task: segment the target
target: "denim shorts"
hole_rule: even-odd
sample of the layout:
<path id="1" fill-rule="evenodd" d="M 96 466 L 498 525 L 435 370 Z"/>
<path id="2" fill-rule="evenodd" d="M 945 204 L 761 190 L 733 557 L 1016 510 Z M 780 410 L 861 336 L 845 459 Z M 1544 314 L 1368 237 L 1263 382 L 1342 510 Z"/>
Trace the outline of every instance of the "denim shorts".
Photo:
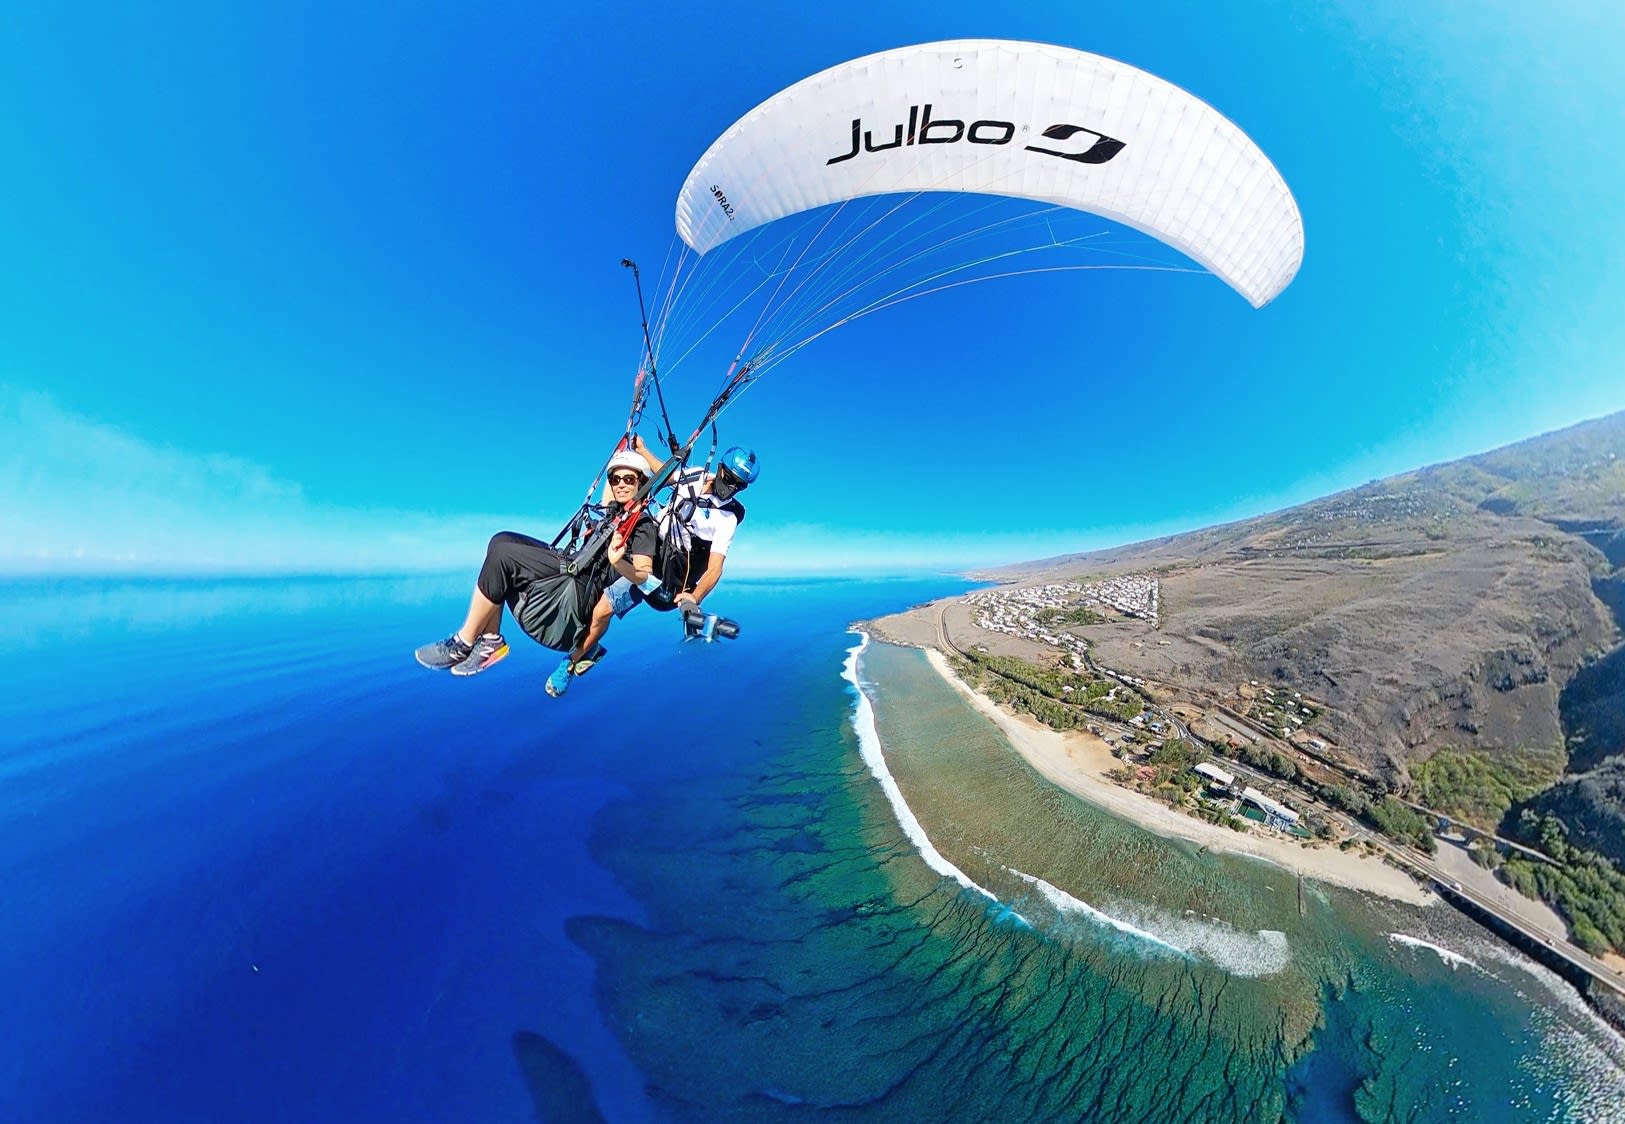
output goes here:
<path id="1" fill-rule="evenodd" d="M 610 598 L 616 619 L 623 617 L 646 598 L 643 592 L 623 576 L 618 578 L 605 589 L 605 595 Z"/>

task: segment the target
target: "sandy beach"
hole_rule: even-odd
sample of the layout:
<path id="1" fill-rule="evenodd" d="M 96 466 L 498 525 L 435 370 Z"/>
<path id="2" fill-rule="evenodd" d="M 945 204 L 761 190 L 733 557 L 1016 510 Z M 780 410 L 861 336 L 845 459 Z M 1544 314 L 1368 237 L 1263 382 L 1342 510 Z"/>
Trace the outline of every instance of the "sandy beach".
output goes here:
<path id="1" fill-rule="evenodd" d="M 941 653 L 933 647 L 923 649 L 933 669 L 999 727 L 1014 748 L 1034 768 L 1053 783 L 1096 806 L 1158 834 L 1193 841 L 1217 851 L 1251 856 L 1278 864 L 1313 879 L 1416 904 L 1424 904 L 1438 900 L 1402 872 L 1376 858 L 1340 851 L 1334 846 L 1305 847 L 1295 840 L 1255 830 L 1243 833 L 1201 821 L 1142 794 L 1123 787 L 1108 779 L 1107 772 L 1120 764 L 1102 739 L 1082 731 L 1057 732 L 1024 715 L 1013 715 L 964 685 L 953 673 Z"/>

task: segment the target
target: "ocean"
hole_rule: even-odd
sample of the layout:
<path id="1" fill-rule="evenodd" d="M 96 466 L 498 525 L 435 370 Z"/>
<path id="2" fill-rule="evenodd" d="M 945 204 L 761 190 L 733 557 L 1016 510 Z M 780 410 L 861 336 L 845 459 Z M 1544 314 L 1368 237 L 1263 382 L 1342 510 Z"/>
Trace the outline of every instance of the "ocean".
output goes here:
<path id="1" fill-rule="evenodd" d="M 418 669 L 410 651 L 461 621 L 469 577 L 16 581 L 0 584 L 0 647 L 13 671 L 0 700 L 0 1121 L 593 1121 L 992 1120 L 1625 1121 L 1625 1048 L 1569 987 L 1449 910 L 1391 903 L 1294 878 L 1279 868 L 1157 838 L 1059 791 L 1032 772 L 914 651 L 865 641 L 851 623 L 970 587 L 960 580 L 729 580 L 715 598 L 743 627 L 739 641 L 685 645 L 673 618 L 641 610 L 610 630 L 608 659 L 555 701 L 541 691 L 553 658 L 510 630 L 514 654 L 468 681 Z"/>

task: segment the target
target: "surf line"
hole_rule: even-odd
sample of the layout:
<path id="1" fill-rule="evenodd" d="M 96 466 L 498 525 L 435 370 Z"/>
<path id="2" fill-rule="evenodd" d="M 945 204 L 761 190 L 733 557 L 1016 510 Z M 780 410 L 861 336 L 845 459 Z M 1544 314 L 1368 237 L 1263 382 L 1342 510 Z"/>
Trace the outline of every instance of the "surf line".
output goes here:
<path id="1" fill-rule="evenodd" d="M 1035 887 L 1039 892 L 1057 911 L 1077 913 L 1100 925 L 1161 948 L 1183 958 L 1191 959 L 1189 951 L 1147 930 L 1110 915 L 1041 878 L 1011 867 L 1005 867 L 1009 873 Z"/>
<path id="2" fill-rule="evenodd" d="M 1431 950 L 1445 963 L 1453 969 L 1463 966 L 1470 967 L 1487 975 L 1491 974 L 1474 961 L 1467 957 L 1441 946 L 1413 936 L 1395 932 L 1385 934 L 1389 941 L 1414 948 Z"/>
<path id="3" fill-rule="evenodd" d="M 903 796 L 884 758 L 872 704 L 860 684 L 857 669 L 861 655 L 870 642 L 868 632 L 855 629 L 860 641 L 849 650 L 843 668 L 843 678 L 851 685 L 857 700 L 850 722 L 858 738 L 862 760 L 878 781 L 901 828 L 929 867 L 938 873 L 983 896 L 996 906 L 995 917 L 1009 917 L 1030 930 L 1031 923 L 1004 903 L 994 894 L 976 883 L 936 849 Z"/>

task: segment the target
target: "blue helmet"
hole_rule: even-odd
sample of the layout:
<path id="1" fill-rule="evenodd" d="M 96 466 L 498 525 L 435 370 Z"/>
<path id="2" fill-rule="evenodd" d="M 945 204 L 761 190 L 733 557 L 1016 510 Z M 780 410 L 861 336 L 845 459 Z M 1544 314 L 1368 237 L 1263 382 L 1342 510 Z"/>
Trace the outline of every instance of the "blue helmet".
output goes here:
<path id="1" fill-rule="evenodd" d="M 740 447 L 731 447 L 723 454 L 718 464 L 719 470 L 725 470 L 736 479 L 741 487 L 751 484 L 758 478 L 760 470 L 757 456 L 754 451 Z"/>

